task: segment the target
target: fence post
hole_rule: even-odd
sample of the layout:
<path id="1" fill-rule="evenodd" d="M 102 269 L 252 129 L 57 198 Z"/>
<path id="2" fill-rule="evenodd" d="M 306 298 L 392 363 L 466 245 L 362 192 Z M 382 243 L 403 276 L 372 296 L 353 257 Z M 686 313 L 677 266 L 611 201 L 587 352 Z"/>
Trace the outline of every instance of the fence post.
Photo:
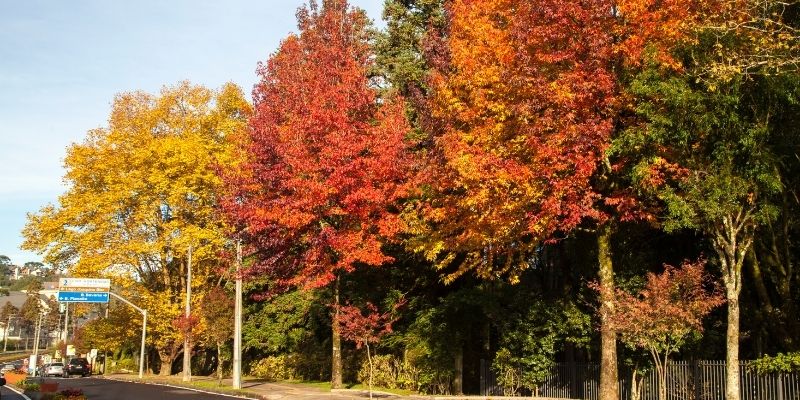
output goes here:
<path id="1" fill-rule="evenodd" d="M 777 400 L 783 400 L 785 399 L 784 395 L 783 380 L 783 373 L 778 373 L 777 376 Z"/>
<path id="2" fill-rule="evenodd" d="M 480 361 L 480 395 L 485 396 L 489 394 L 486 391 L 486 360 L 482 359 Z"/>
<path id="3" fill-rule="evenodd" d="M 568 364 L 570 369 L 568 371 L 570 375 L 569 380 L 569 388 L 570 392 L 568 397 L 571 397 L 579 395 L 581 396 L 583 395 L 578 393 L 578 388 L 582 385 L 578 383 L 577 368 L 577 364 L 574 362 Z"/>
<path id="4" fill-rule="evenodd" d="M 701 378 L 699 362 L 696 358 L 693 362 L 693 379 L 692 379 L 694 391 L 694 400 L 701 400 Z"/>

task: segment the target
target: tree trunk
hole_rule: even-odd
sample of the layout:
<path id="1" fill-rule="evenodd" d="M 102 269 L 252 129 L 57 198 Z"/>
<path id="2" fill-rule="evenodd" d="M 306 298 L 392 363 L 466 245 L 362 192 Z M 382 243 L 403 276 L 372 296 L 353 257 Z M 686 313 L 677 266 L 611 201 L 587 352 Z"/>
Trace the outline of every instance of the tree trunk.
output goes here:
<path id="1" fill-rule="evenodd" d="M 159 376 L 168 376 L 172 375 L 172 364 L 175 359 L 177 355 L 177 348 L 173 349 L 168 348 L 166 349 L 159 349 L 158 354 L 161 367 L 160 366 Z"/>
<path id="2" fill-rule="evenodd" d="M 369 371 L 369 383 L 368 381 L 369 396 L 370 400 L 372 400 L 373 396 L 372 391 L 373 375 L 374 371 L 373 370 L 373 366 L 369 344 L 367 342 L 366 347 L 368 357 Z"/>
<path id="3" fill-rule="evenodd" d="M 159 373 L 160 376 L 167 376 L 171 375 L 171 368 L 172 362 L 163 358 L 160 358 L 160 362 L 161 366 Z"/>
<path id="4" fill-rule="evenodd" d="M 332 389 L 340 389 L 342 386 L 342 368 L 341 345 L 341 336 L 339 318 L 339 277 L 337 276 L 334 283 L 334 308 L 332 320 L 332 359 L 331 382 Z"/>
<path id="5" fill-rule="evenodd" d="M 611 244 L 611 225 L 607 223 L 599 228 L 598 237 L 598 256 L 600 285 L 605 289 L 601 295 L 600 315 L 601 319 L 601 362 L 599 400 L 617 400 L 619 395 L 616 336 L 616 332 L 611 329 L 606 322 L 609 314 L 613 307 L 614 285 L 614 277 Z"/>
<path id="6" fill-rule="evenodd" d="M 217 365 L 216 369 L 218 380 L 218 384 L 221 385 L 223 377 L 222 362 L 222 357 L 221 359 L 222 353 L 221 354 L 222 347 L 222 343 L 220 342 L 216 342 L 217 348 Z"/>
<path id="7" fill-rule="evenodd" d="M 640 376 L 638 369 L 634 368 L 632 372 L 631 387 L 630 392 L 631 390 L 631 400 L 641 400 L 641 386 L 644 378 Z"/>
<path id="8" fill-rule="evenodd" d="M 741 281 L 742 267 L 745 256 L 749 250 L 754 237 L 750 212 L 744 210 L 736 215 L 730 215 L 722 217 L 720 223 L 713 227 L 711 236 L 714 248 L 719 258 L 722 275 L 725 286 L 728 311 L 726 342 L 726 400 L 740 400 L 739 351 L 739 322 L 739 297 L 741 290 Z"/>
<path id="9" fill-rule="evenodd" d="M 657 369 L 659 382 L 658 385 L 658 400 L 667 400 L 667 383 L 668 357 L 665 357 L 662 364 L 661 362 Z"/>
<path id="10" fill-rule="evenodd" d="M 728 299 L 728 313 L 726 343 L 727 347 L 726 358 L 726 372 L 727 376 L 726 385 L 726 400 L 738 400 L 740 396 L 739 357 L 739 307 L 738 298 L 734 299 Z"/>

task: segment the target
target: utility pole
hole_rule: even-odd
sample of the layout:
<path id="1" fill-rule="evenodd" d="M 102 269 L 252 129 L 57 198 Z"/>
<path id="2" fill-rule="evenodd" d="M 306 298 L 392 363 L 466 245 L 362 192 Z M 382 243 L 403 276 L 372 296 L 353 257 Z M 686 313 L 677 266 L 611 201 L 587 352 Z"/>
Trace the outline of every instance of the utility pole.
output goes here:
<path id="1" fill-rule="evenodd" d="M 234 389 L 241 389 L 241 364 L 242 310 L 242 280 L 240 275 L 242 259 L 241 239 L 238 239 L 236 247 L 236 266 L 235 301 L 234 343 L 233 358 L 233 380 L 232 385 Z"/>
<path id="2" fill-rule="evenodd" d="M 67 344 L 68 336 L 68 331 L 69 311 L 69 304 L 68 302 L 66 303 L 62 303 L 65 304 L 65 311 L 64 316 L 65 314 L 64 329 L 63 340 L 65 345 Z"/>
<path id="3" fill-rule="evenodd" d="M 4 339 L 3 352 L 6 352 L 7 350 L 7 346 L 8 332 L 10 327 L 11 315 L 9 315 L 7 321 L 7 323 L 4 330 Z"/>
<path id="4" fill-rule="evenodd" d="M 191 311 L 191 293 L 192 271 L 192 246 L 190 245 L 188 249 L 187 270 L 186 297 L 185 314 L 186 322 L 188 325 Z M 186 336 L 184 342 L 183 373 L 183 381 L 187 382 L 191 380 L 191 362 L 190 339 L 190 326 L 186 326 Z"/>
<path id="5" fill-rule="evenodd" d="M 34 349 L 33 354 L 35 362 L 33 366 L 33 375 L 36 376 L 36 372 L 38 359 L 39 343 L 41 331 L 41 327 L 42 321 L 44 314 L 40 313 L 35 330 L 35 338 Z"/>

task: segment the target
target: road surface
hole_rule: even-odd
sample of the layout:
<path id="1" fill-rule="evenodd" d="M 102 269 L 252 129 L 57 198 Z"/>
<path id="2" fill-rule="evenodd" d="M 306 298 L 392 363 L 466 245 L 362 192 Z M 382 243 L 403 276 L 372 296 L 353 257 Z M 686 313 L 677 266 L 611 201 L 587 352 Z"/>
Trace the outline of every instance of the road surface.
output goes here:
<path id="1" fill-rule="evenodd" d="M 180 388 L 157 385 L 141 384 L 94 378 L 48 378 L 48 380 L 59 382 L 58 391 L 68 388 L 81 388 L 90 400 L 140 400 L 144 399 L 151 400 L 190 400 L 230 400 L 235 397 L 215 394 L 203 393 Z M 4 391 L 1 399 L 6 400 L 6 392 Z"/>
<path id="2" fill-rule="evenodd" d="M 2 387 L 1 389 L 0 387 L 0 397 L 4 400 L 24 400 L 24 398 L 15 392 L 10 389 L 6 387 Z"/>

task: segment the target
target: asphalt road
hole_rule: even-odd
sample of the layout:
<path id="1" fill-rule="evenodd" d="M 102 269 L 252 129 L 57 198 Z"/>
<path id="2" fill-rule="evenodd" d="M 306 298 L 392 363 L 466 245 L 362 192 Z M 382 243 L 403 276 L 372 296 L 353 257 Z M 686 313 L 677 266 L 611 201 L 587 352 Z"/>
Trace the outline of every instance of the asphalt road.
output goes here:
<path id="1" fill-rule="evenodd" d="M 231 400 L 231 396 L 203 393 L 180 388 L 146 384 L 132 383 L 93 378 L 70 378 L 66 379 L 56 378 L 48 378 L 59 383 L 58 391 L 68 388 L 81 388 L 90 400 L 96 400 L 170 400 L 174 399 L 179 400 L 183 399 L 200 400 Z M 6 392 L 4 391 L 1 399 L 6 400 Z"/>
<path id="2" fill-rule="evenodd" d="M 1 389 L 0 387 L 0 397 L 4 400 L 24 400 L 24 398 L 15 392 L 6 387 L 2 387 Z"/>

